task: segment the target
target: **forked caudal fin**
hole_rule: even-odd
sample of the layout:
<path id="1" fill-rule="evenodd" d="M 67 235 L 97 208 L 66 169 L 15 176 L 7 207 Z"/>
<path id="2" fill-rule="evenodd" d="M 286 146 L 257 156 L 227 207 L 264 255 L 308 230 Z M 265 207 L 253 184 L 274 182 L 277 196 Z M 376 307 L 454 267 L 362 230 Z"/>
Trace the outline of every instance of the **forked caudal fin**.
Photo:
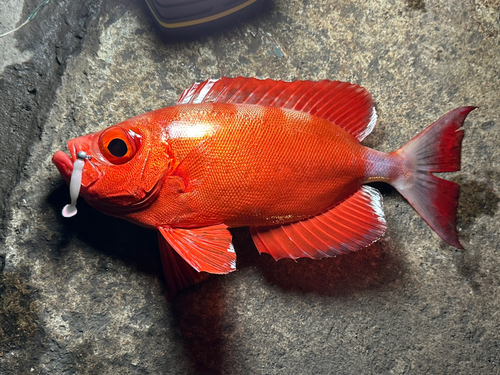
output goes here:
<path id="1" fill-rule="evenodd" d="M 391 183 L 409 202 L 436 233 L 444 240 L 456 248 L 463 248 L 459 241 L 456 226 L 456 218 L 460 186 L 450 181 L 434 176 L 432 172 L 452 172 L 460 170 L 461 143 L 465 132 L 460 130 L 466 117 L 475 107 L 461 107 L 453 110 L 439 119 L 396 151 L 392 152 L 389 156 L 398 156 L 403 159 L 404 169 L 391 179 Z"/>

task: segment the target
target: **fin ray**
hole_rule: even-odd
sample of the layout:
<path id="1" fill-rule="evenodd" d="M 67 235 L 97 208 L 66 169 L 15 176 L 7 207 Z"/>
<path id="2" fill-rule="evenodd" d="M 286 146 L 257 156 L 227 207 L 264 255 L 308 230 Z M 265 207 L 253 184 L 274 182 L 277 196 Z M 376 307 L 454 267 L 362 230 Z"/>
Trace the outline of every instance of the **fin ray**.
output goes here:
<path id="1" fill-rule="evenodd" d="M 408 201 L 433 230 L 445 241 L 459 249 L 463 248 L 459 241 L 456 226 L 456 218 L 460 186 L 453 182 L 443 179 L 432 174 L 434 172 L 454 172 L 460 170 L 461 147 L 464 131 L 460 130 L 466 117 L 475 107 L 460 107 L 451 111 L 429 126 L 403 146 L 389 155 L 399 157 L 405 160 L 409 160 L 414 167 L 409 176 L 399 176 L 390 182 Z"/>
<path id="2" fill-rule="evenodd" d="M 232 238 L 230 233 L 225 225 L 221 224 L 199 228 L 173 228 L 166 226 L 162 226 L 158 228 L 161 234 L 164 238 L 173 248 L 191 267 L 200 272 L 202 271 L 215 274 L 225 274 L 236 270 L 236 255 L 232 243 Z"/>
<path id="3" fill-rule="evenodd" d="M 339 254 L 358 250 L 369 245 L 380 238 L 386 230 L 386 224 L 382 208 L 382 197 L 376 189 L 368 186 L 363 186 L 353 195 L 329 211 L 306 220 L 275 227 L 250 227 L 253 240 L 259 251 L 268 253 L 276 259 L 306 257 L 316 259 L 335 256 Z"/>
<path id="4" fill-rule="evenodd" d="M 308 113 L 325 119 L 341 127 L 361 141 L 372 131 L 376 119 L 373 101 L 368 91 L 359 85 L 337 81 L 304 81 L 296 80 L 292 82 L 277 81 L 269 79 L 263 80 L 242 77 L 232 78 L 223 77 L 217 80 L 210 80 L 200 83 L 195 83 L 183 92 L 176 103 L 180 104 L 215 103 L 252 104 L 291 109 Z"/>
<path id="5" fill-rule="evenodd" d="M 167 293 L 169 297 L 172 297 L 179 292 L 188 287 L 196 284 L 207 279 L 210 276 L 205 272 L 199 272 L 189 265 L 167 242 L 159 232 L 158 235 L 158 240 L 162 264 L 167 285 Z"/>

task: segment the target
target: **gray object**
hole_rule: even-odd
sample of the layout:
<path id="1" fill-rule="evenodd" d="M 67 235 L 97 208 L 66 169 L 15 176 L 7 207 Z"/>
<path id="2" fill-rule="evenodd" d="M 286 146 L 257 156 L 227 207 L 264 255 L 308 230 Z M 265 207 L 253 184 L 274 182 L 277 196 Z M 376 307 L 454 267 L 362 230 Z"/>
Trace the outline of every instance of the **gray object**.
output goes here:
<path id="1" fill-rule="evenodd" d="M 145 0 L 159 25 L 168 33 L 177 33 L 181 34 L 188 33 L 199 33 L 203 31 L 208 31 L 225 25 L 237 23 L 243 17 L 253 14 L 258 11 L 265 0 L 159 0 Z"/>

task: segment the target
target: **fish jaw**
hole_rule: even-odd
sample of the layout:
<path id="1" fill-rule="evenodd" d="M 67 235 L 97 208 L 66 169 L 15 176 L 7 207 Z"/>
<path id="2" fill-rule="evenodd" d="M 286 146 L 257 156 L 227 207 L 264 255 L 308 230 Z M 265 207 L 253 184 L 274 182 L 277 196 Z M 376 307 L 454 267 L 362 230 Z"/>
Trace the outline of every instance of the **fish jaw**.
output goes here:
<path id="1" fill-rule="evenodd" d="M 67 184 L 71 183 L 70 182 L 74 167 L 74 163 L 78 158 L 78 153 L 82 151 L 90 157 L 85 160 L 85 164 L 83 170 L 81 185 L 81 192 L 83 196 L 93 184 L 99 179 L 102 174 L 96 163 L 94 147 L 92 147 L 92 140 L 95 134 L 91 134 L 68 141 L 69 155 L 61 151 L 57 151 L 53 156 L 52 161 Z"/>
<path id="2" fill-rule="evenodd" d="M 71 175 L 73 170 L 73 165 L 74 163 L 70 156 L 63 152 L 64 151 L 59 150 L 53 155 L 52 160 L 53 164 L 55 165 L 65 182 L 69 184 Z"/>

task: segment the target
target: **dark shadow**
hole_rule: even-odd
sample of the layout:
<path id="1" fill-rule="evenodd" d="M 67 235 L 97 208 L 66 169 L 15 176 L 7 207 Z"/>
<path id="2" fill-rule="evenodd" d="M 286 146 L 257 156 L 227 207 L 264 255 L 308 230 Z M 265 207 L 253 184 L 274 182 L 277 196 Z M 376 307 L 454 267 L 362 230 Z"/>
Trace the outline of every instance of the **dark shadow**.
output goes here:
<path id="1" fill-rule="evenodd" d="M 59 213 L 63 206 L 69 202 L 69 189 L 62 180 L 50 194 L 47 201 L 49 208 L 57 212 L 57 222 L 52 224 L 58 227 L 58 232 L 60 236 L 52 246 L 56 255 L 67 246 L 71 238 L 75 237 L 87 244 L 100 253 L 110 257 L 119 259 L 141 272 L 158 276 L 163 278 L 163 274 L 157 241 L 157 235 L 154 231 L 143 228 L 123 220 L 106 215 L 89 206 L 84 200 L 80 198 L 77 205 L 78 209 L 77 215 L 69 219 L 63 217 Z"/>
<path id="2" fill-rule="evenodd" d="M 468 180 L 462 175 L 454 175 L 450 180 L 460 185 L 461 189 L 460 191 L 459 204 L 457 215 L 457 225 L 464 230 L 467 230 L 471 227 L 478 217 L 485 215 L 493 217 L 499 209 L 500 197 L 495 194 L 494 186 L 497 182 L 500 176 L 496 176 L 493 171 L 486 170 L 487 178 L 485 182 L 481 182 L 474 180 Z"/>
<path id="3" fill-rule="evenodd" d="M 443 242 L 440 249 L 450 251 L 454 256 L 455 262 L 457 269 L 462 277 L 468 282 L 474 292 L 477 294 L 481 293 L 480 267 L 482 254 L 481 248 L 469 246 L 473 234 L 474 224 L 478 218 L 485 215 L 493 218 L 498 211 L 500 203 L 500 197 L 495 193 L 494 186 L 500 178 L 498 172 L 491 170 L 485 170 L 486 181 L 469 180 L 462 174 L 453 176 L 450 180 L 461 186 L 457 216 L 457 226 L 460 230 L 459 237 L 464 249 L 456 249 Z"/>
<path id="4" fill-rule="evenodd" d="M 390 195 L 394 194 L 398 194 L 401 195 L 399 193 L 394 187 L 387 183 L 381 182 L 372 182 L 374 183 L 369 183 L 368 185 L 376 189 L 381 193 L 384 198 Z"/>
<path id="5" fill-rule="evenodd" d="M 382 240 L 366 249 L 334 258 L 320 260 L 302 259 L 296 261 L 285 259 L 277 262 L 270 256 L 266 254 L 259 255 L 253 243 L 248 228 L 236 228 L 231 230 L 234 245 L 238 255 L 237 269 L 252 267 L 260 269 L 267 281 L 271 284 L 279 286 L 284 292 L 315 293 L 326 296 L 338 296 L 371 289 L 377 289 L 399 278 L 402 272 L 396 253 L 389 245 L 388 241 Z M 222 276 L 213 275 L 206 281 L 187 289 L 170 299 L 170 304 L 175 320 L 172 324 L 179 330 L 180 339 L 189 355 L 197 372 L 201 374 L 218 374 L 223 372 L 224 354 L 228 349 L 224 340 L 224 294 L 221 284 Z M 157 276 L 164 280 L 158 248 L 156 233 L 119 219 L 102 214 L 80 199 L 78 203 L 78 213 L 74 218 L 66 219 L 59 215 L 56 224 L 63 236 L 56 245 L 55 252 L 60 251 L 75 237 L 89 245 L 98 252 L 123 261 L 134 267 L 139 271 Z M 68 188 L 61 180 L 49 196 L 47 202 L 50 208 L 58 212 L 69 200 Z"/>
<path id="6" fill-rule="evenodd" d="M 72 239 L 76 238 L 94 249 L 98 253 L 123 261 L 140 272 L 150 274 L 160 278 L 165 283 L 157 241 L 157 234 L 153 231 L 145 229 L 124 220 L 105 215 L 88 205 L 84 200 L 80 198 L 77 205 L 78 209 L 77 215 L 70 219 L 63 218 L 59 213 L 63 206 L 69 202 L 69 194 L 67 186 L 61 179 L 47 198 L 48 209 L 58 212 L 57 221 L 53 225 L 62 236 L 49 245 L 54 263 Z M 193 363 L 199 374 L 217 374 L 222 372 L 222 355 L 224 351 L 222 335 L 223 303 L 222 305 L 223 294 L 220 287 L 220 277 L 213 275 L 207 281 L 184 290 L 174 297 L 169 299 L 170 304 L 175 320 L 173 324 L 179 331 L 183 343 L 191 358 Z"/>
<path id="7" fill-rule="evenodd" d="M 214 275 L 208 280 L 185 290 L 181 292 L 171 300 L 171 307 L 175 320 L 174 324 L 180 332 L 184 346 L 193 362 L 197 374 L 203 375 L 224 373 L 223 367 L 224 354 L 227 349 L 223 331 L 224 307 L 224 294 L 220 284 L 220 276 Z"/>
<path id="8" fill-rule="evenodd" d="M 302 293 L 313 293 L 328 296 L 336 296 L 354 293 L 366 290 L 379 288 L 398 279 L 402 273 L 400 262 L 396 251 L 389 246 L 389 242 L 382 239 L 369 247 L 359 251 L 320 260 L 316 260 L 303 258 L 296 261 L 289 259 L 283 259 L 276 261 L 268 254 L 257 255 L 257 250 L 253 244 L 249 231 L 245 228 L 239 228 L 232 230 L 234 243 L 238 253 L 238 269 L 243 269 L 247 267 L 256 267 L 260 269 L 268 282 L 281 288 L 285 291 L 290 291 Z"/>
<path id="9" fill-rule="evenodd" d="M 259 0 L 252 4 L 233 14 L 210 22 L 199 24 L 194 26 L 178 28 L 167 28 L 160 26 L 145 0 L 134 2 L 131 6 L 141 13 L 141 15 L 151 26 L 158 38 L 164 43 L 188 42 L 191 41 L 202 40 L 209 36 L 218 36 L 227 32 L 232 32 L 238 29 L 244 28 L 246 24 L 252 24 L 262 17 L 271 12 L 274 8 L 274 2 L 271 0 Z M 108 5 L 104 4 L 105 12 L 115 13 L 116 4 L 109 3 Z M 202 8 L 205 4 L 197 4 Z"/>
<path id="10" fill-rule="evenodd" d="M 425 12 L 426 12 L 425 1 L 423 0 L 406 0 L 406 6 L 410 9 L 415 10 L 419 10 Z"/>

